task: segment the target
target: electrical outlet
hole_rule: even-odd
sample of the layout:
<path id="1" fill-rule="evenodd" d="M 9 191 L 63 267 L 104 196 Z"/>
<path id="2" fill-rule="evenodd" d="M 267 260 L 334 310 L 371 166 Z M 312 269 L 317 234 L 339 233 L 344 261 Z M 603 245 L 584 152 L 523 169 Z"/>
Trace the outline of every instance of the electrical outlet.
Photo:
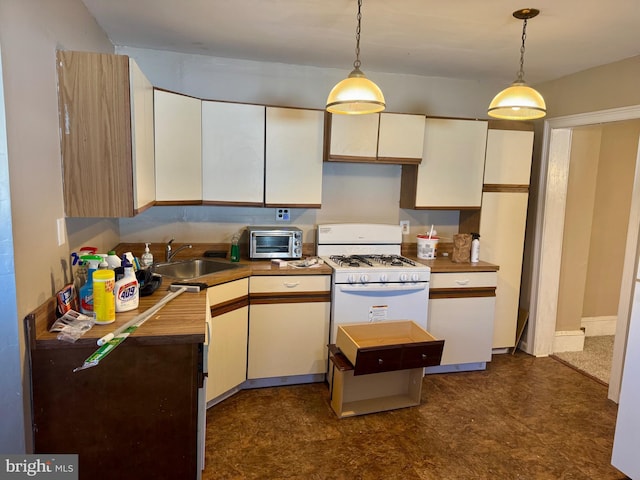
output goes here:
<path id="1" fill-rule="evenodd" d="M 276 211 L 276 221 L 281 222 L 289 222 L 290 220 L 290 210 L 287 208 L 277 208 Z"/>
<path id="2" fill-rule="evenodd" d="M 400 221 L 401 230 L 403 235 L 406 235 L 410 233 L 410 222 L 405 220 L 406 221 Z"/>

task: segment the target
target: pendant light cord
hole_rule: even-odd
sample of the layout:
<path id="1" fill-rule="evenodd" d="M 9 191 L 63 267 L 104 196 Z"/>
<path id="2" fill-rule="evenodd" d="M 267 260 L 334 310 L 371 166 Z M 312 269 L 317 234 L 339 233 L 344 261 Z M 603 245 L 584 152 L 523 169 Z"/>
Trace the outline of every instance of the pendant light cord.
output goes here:
<path id="1" fill-rule="evenodd" d="M 359 59 L 360 51 L 360 43 L 361 23 L 362 13 L 361 15 L 362 0 L 358 0 L 357 26 L 356 31 L 356 47 L 355 51 L 356 55 L 356 58 L 354 62 L 354 69 L 359 70 L 361 63 Z"/>

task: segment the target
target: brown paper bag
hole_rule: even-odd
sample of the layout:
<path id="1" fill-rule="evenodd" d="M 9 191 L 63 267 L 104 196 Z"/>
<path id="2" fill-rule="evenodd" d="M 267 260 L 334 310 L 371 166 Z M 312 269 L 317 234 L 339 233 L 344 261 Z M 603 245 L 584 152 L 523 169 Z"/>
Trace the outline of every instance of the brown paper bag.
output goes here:
<path id="1" fill-rule="evenodd" d="M 472 238 L 471 234 L 453 234 L 453 248 L 451 261 L 455 263 L 470 263 L 470 255 Z"/>

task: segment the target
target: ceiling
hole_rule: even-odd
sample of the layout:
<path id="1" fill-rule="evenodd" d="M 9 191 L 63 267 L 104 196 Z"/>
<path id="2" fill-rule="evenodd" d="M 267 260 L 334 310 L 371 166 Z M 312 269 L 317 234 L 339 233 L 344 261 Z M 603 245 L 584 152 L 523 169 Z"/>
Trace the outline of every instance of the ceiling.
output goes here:
<path id="1" fill-rule="evenodd" d="M 640 0 L 537 0 L 529 4 L 505 0 L 362 0 L 361 58 L 363 72 L 386 72 L 469 79 L 514 81 L 518 69 L 523 22 L 512 17 L 513 11 L 526 7 L 540 9 L 540 15 L 528 21 L 525 60 L 525 78 L 530 85 L 640 54 Z M 241 59 L 340 68 L 350 72 L 355 58 L 357 0 L 82 0 L 115 46 L 136 47 Z"/>

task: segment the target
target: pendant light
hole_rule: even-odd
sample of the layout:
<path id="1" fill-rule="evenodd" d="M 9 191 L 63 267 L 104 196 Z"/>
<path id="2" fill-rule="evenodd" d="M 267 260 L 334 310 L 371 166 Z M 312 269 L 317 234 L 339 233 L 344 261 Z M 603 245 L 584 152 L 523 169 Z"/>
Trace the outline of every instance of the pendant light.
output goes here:
<path id="1" fill-rule="evenodd" d="M 524 80 L 524 58 L 527 21 L 539 14 L 539 10 L 528 8 L 519 10 L 513 13 L 514 17 L 523 21 L 522 42 L 520 50 L 520 68 L 516 79 L 511 86 L 497 94 L 492 101 L 488 109 L 488 115 L 496 118 L 512 120 L 530 120 L 544 117 L 546 114 L 546 105 L 544 100 L 540 93 L 526 84 Z"/>
<path id="2" fill-rule="evenodd" d="M 362 0 L 358 0 L 358 7 L 356 37 L 356 58 L 353 64 L 354 68 L 347 78 L 338 83 L 331 91 L 327 100 L 326 110 L 332 113 L 343 114 L 366 114 L 379 112 L 385 109 L 385 101 L 381 90 L 376 84 L 368 79 L 360 69 L 361 63 L 359 59 L 360 49 L 361 15 Z"/>

